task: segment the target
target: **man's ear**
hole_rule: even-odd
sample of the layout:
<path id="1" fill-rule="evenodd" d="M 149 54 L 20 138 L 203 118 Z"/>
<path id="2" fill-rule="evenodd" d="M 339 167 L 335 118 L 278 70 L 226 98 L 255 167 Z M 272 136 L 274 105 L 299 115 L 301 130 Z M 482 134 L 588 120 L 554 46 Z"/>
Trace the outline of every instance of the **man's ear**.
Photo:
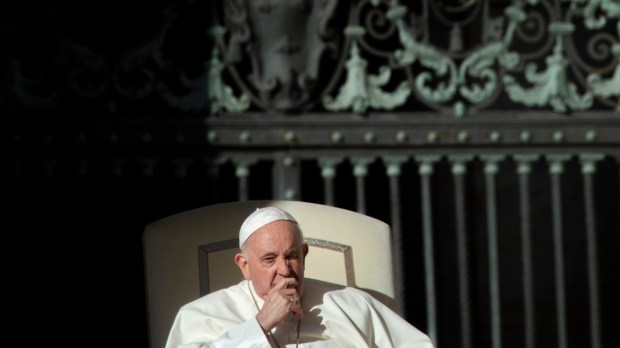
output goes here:
<path id="1" fill-rule="evenodd" d="M 243 275 L 246 280 L 251 280 L 251 275 L 249 269 L 248 261 L 243 253 L 237 253 L 235 256 L 235 262 L 240 269 Z"/>

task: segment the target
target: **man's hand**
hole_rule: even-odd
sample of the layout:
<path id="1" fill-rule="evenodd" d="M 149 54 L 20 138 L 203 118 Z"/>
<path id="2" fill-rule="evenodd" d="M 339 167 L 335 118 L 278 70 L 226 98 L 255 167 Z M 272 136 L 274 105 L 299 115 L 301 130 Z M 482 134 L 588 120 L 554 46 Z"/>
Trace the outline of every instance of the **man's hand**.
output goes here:
<path id="1" fill-rule="evenodd" d="M 265 303 L 259 312 L 256 317 L 261 327 L 267 332 L 277 326 L 291 313 L 296 318 L 301 319 L 303 312 L 296 288 L 298 281 L 293 278 L 285 278 L 270 290 L 265 299 Z"/>

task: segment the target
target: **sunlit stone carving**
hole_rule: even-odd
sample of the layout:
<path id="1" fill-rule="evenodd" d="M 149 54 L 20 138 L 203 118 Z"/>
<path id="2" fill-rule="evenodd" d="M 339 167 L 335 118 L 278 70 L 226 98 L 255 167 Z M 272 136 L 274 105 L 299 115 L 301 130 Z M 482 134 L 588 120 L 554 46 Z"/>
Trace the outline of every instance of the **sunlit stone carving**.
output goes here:
<path id="1" fill-rule="evenodd" d="M 222 79 L 222 72 L 225 66 L 219 58 L 220 52 L 216 45 L 213 49 L 211 58 L 209 64 L 208 87 L 207 93 L 210 104 L 210 110 L 211 114 L 217 114 L 224 110 L 235 112 L 239 112 L 247 110 L 250 104 L 250 98 L 246 93 L 242 93 L 239 98 L 235 97 L 232 88 L 224 83 Z M 221 27 L 217 27 L 212 30 L 212 35 L 217 38 L 224 34 L 225 29 Z"/>
<path id="2" fill-rule="evenodd" d="M 588 91 L 583 96 L 578 94 L 577 87 L 574 83 L 570 82 L 566 69 L 568 65 L 568 61 L 563 54 L 563 48 L 561 35 L 572 32 L 574 28 L 571 23 L 550 23 L 549 31 L 556 34 L 556 42 L 552 54 L 546 58 L 547 68 L 541 72 L 537 72 L 537 67 L 535 63 L 531 63 L 527 64 L 525 73 L 526 80 L 534 85 L 532 88 L 522 88 L 512 75 L 504 75 L 504 81 L 507 92 L 511 100 L 522 103 L 527 106 L 540 106 L 549 105 L 557 112 L 566 112 L 570 109 L 579 110 L 583 110 L 591 107 L 593 101 L 592 96 Z"/>
<path id="3" fill-rule="evenodd" d="M 324 97 L 323 104 L 326 109 L 334 111 L 351 108 L 356 113 L 361 114 L 365 113 L 368 107 L 376 109 L 392 109 L 404 103 L 412 91 L 406 81 L 401 82 L 393 92 L 384 92 L 381 88 L 390 80 L 391 70 L 386 66 L 380 66 L 378 75 L 371 75 L 366 72 L 367 63 L 365 59 L 360 56 L 357 39 L 364 34 L 364 28 L 357 26 L 350 26 L 345 29 L 345 34 L 351 38 L 351 54 L 346 64 L 347 72 L 347 79 L 335 99 L 328 95 Z"/>

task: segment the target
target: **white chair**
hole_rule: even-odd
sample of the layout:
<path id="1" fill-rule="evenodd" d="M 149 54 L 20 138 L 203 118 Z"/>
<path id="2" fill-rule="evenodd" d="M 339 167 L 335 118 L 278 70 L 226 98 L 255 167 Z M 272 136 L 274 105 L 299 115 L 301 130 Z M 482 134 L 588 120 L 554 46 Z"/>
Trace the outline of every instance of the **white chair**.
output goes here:
<path id="1" fill-rule="evenodd" d="M 224 203 L 207 206 L 179 213 L 154 222 L 146 226 L 144 234 L 144 246 L 150 347 L 159 348 L 164 346 L 177 311 L 182 305 L 210 292 L 235 284 L 244 278 L 234 262 L 234 254 L 238 252 L 238 231 L 244 219 L 257 208 L 269 206 L 279 207 L 291 213 L 298 221 L 310 250 L 306 260 L 306 277 L 359 288 L 365 290 L 390 307 L 395 309 L 395 299 L 390 229 L 387 224 L 374 218 L 348 210 L 319 204 L 296 201 L 267 200 Z"/>

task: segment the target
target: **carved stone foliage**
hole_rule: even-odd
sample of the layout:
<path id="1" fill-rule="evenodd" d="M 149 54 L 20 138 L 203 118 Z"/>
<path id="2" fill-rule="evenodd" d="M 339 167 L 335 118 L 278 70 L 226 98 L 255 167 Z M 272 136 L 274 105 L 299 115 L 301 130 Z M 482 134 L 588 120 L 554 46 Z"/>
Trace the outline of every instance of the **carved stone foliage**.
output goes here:
<path id="1" fill-rule="evenodd" d="M 9 40 L 9 53 L 2 62 L 4 85 L 0 99 L 2 110 L 40 110 L 76 108 L 95 105 L 101 113 L 129 113 L 146 108 L 175 115 L 220 115 L 244 112 L 288 113 L 311 112 L 350 112 L 360 114 L 422 110 L 463 117 L 483 111 L 540 111 L 564 114 L 597 112 L 620 114 L 620 6 L 614 0 L 535 0 L 463 1 L 459 0 L 406 2 L 397 0 L 222 0 L 205 2 L 177 1 L 131 8 L 100 2 L 77 9 L 48 3 L 47 7 L 25 9 L 2 29 Z M 97 36 L 86 30 L 97 27 Z"/>
<path id="2" fill-rule="evenodd" d="M 230 31 L 230 36 L 225 43 L 228 61 L 234 64 L 249 62 L 247 76 L 241 76 L 239 83 L 245 84 L 252 94 L 255 94 L 255 102 L 261 107 L 267 110 L 284 111 L 299 111 L 310 102 L 320 74 L 333 74 L 333 69 L 321 69 L 321 61 L 328 52 L 332 58 L 338 53 L 336 31 L 332 21 L 335 9 L 340 1 L 310 0 L 260 0 L 256 1 L 232 0 L 223 2 L 224 26 Z"/>

